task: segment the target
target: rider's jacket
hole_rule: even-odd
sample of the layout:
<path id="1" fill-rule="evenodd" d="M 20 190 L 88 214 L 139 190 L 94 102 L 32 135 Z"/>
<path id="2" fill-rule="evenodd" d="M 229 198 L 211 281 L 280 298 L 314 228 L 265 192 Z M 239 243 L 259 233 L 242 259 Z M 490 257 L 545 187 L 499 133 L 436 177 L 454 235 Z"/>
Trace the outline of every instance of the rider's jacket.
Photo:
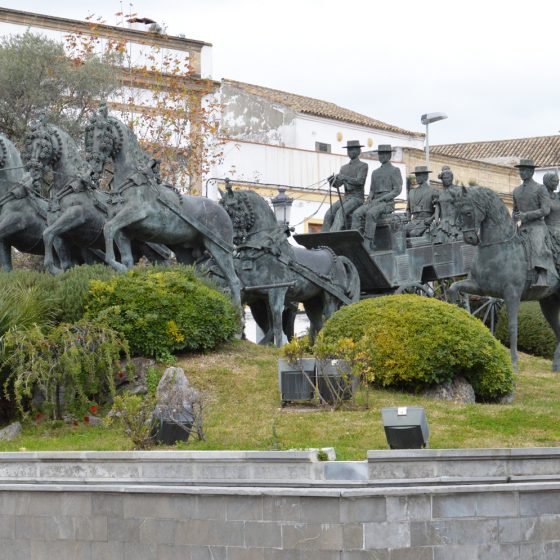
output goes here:
<path id="1" fill-rule="evenodd" d="M 370 193 L 369 191 L 368 202 L 392 202 L 400 193 L 402 189 L 403 181 L 400 170 L 389 162 L 381 164 L 381 167 L 373 171 L 371 178 Z"/>
<path id="2" fill-rule="evenodd" d="M 333 184 L 336 188 L 344 184 L 346 198 L 357 198 L 363 202 L 364 198 L 364 187 L 368 171 L 368 164 L 357 158 L 342 166 L 340 170 L 340 175 L 343 175 L 348 178 L 342 179 L 336 178 Z"/>
<path id="3" fill-rule="evenodd" d="M 545 186 L 536 182 L 531 178 L 514 189 L 513 194 L 513 212 L 520 212 L 524 214 L 520 228 L 520 232 L 528 237 L 531 245 L 531 257 L 533 267 L 550 268 L 552 256 L 551 251 L 546 241 L 548 232 L 544 219 L 550 212 L 550 199 L 549 194 Z"/>

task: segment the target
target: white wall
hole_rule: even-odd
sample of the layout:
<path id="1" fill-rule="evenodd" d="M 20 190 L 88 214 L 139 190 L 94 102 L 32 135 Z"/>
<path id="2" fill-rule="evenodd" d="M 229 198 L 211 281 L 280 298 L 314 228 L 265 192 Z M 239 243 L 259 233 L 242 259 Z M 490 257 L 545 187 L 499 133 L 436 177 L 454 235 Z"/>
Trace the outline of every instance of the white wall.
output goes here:
<path id="1" fill-rule="evenodd" d="M 291 225 L 295 226 L 298 233 L 304 232 L 304 221 L 310 217 L 321 220 L 332 202 L 336 200 L 336 191 L 329 197 L 327 186 L 323 186 L 318 192 L 316 183 L 339 171 L 340 167 L 349 161 L 346 156 L 248 142 L 230 141 L 224 147 L 224 159 L 222 164 L 214 167 L 208 177 L 227 178 L 258 182 L 264 184 L 277 184 L 305 189 L 303 192 L 295 191 L 287 193 L 294 199 L 292 210 Z M 380 166 L 379 162 L 367 160 L 369 170 L 366 182 L 366 195 L 369 190 L 371 172 Z M 210 183 L 208 193 L 211 198 L 218 199 L 218 194 L 216 183 Z M 407 172 L 402 162 L 393 162 L 401 171 L 404 180 Z M 308 200 L 310 192 L 321 195 L 320 200 Z M 406 194 L 404 187 L 400 198 L 404 198 Z M 246 188 L 253 188 L 250 184 Z"/>
<path id="2" fill-rule="evenodd" d="M 363 150 L 375 150 L 379 144 L 388 144 L 401 147 L 410 147 L 422 149 L 424 144 L 423 139 L 374 129 L 366 127 L 319 117 L 303 115 L 298 115 L 295 122 L 296 130 L 296 142 L 290 146 L 297 148 L 309 150 L 316 150 L 316 142 L 331 144 L 331 152 L 346 155 L 345 146 L 348 140 L 359 140 L 361 144 L 365 146 Z M 336 137 L 340 132 L 341 140 Z"/>

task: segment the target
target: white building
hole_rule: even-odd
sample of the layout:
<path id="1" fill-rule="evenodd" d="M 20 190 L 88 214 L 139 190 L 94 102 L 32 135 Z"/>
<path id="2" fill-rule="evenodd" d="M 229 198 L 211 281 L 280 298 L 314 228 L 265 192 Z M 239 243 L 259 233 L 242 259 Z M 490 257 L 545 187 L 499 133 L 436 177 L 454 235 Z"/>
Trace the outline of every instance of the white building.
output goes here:
<path id="1" fill-rule="evenodd" d="M 374 151 L 379 144 L 390 144 L 397 148 L 393 156 L 393 164 L 400 168 L 404 180 L 407 173 L 399 147 L 423 148 L 424 135 L 397 127 L 341 107 L 333 103 L 259 86 L 223 79 L 218 94 L 224 107 L 221 125 L 224 142 L 223 162 L 211 169 L 211 178 L 230 178 L 249 188 L 254 188 L 266 196 L 276 196 L 278 185 L 288 186 L 287 194 L 294 198 L 291 223 L 299 233 L 317 229 L 336 192 L 330 195 L 323 180 L 349 161 L 344 148 L 348 140 L 359 140 L 364 146 L 363 151 Z M 208 194 L 213 197 L 217 196 L 216 188 L 223 183 L 212 179 L 208 181 Z M 379 166 L 378 161 L 367 159 L 371 171 Z M 366 193 L 369 188 L 369 176 L 366 185 Z M 250 184 L 259 182 L 261 186 Z"/>
<path id="2" fill-rule="evenodd" d="M 359 140 L 364 146 L 363 151 L 374 151 L 379 144 L 390 144 L 397 148 L 393 156 L 393 163 L 400 168 L 404 179 L 410 171 L 406 169 L 401 148 L 423 148 L 424 136 L 349 110 L 332 103 L 295 94 L 226 79 L 213 82 L 214 94 L 204 97 L 197 78 L 211 79 L 212 65 L 212 45 L 206 42 L 171 36 L 150 31 L 149 19 L 141 18 L 122 27 L 56 17 L 0 7 L 0 35 L 23 33 L 28 29 L 63 42 L 67 34 L 93 34 L 100 39 L 98 47 L 101 51 L 108 40 L 126 43 L 126 67 L 118 70 L 121 81 L 120 93 L 111 100 L 110 107 L 117 117 L 119 112 L 138 113 L 151 105 L 152 89 L 172 83 L 174 78 L 157 71 L 149 73 L 139 70 L 150 52 L 156 52 L 156 64 L 170 53 L 186 57 L 195 71 L 189 83 L 193 93 L 199 92 L 198 102 L 203 104 L 217 96 L 223 107 L 221 118 L 221 140 L 224 156 L 220 163 L 213 166 L 202 180 L 202 193 L 217 199 L 217 189 L 228 176 L 240 186 L 257 190 L 266 197 L 276 196 L 278 184 L 288 187 L 287 194 L 294 199 L 291 223 L 299 233 L 319 228 L 329 204 L 335 200 L 336 193 L 329 193 L 324 180 L 348 161 L 344 147 L 348 140 Z M 375 159 L 367 158 L 370 172 L 379 165 Z M 133 99 L 133 108 L 125 101 Z"/>

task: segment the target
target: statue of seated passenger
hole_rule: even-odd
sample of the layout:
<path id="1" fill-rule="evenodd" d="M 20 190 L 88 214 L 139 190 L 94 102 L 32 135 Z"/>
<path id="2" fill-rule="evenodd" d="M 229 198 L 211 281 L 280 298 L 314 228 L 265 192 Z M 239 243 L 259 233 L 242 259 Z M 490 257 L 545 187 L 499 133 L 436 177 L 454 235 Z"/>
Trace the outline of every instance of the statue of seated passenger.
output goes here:
<path id="1" fill-rule="evenodd" d="M 395 198 L 401 193 L 403 182 L 400 170 L 389 162 L 393 151 L 391 145 L 379 145 L 377 152 L 381 166 L 372 172 L 370 190 L 366 203 L 355 211 L 352 217 L 352 229 L 363 231 L 367 246 L 371 250 L 375 250 L 374 238 L 377 224 L 380 219 L 393 213 L 395 209 Z"/>
<path id="2" fill-rule="evenodd" d="M 428 178 L 430 172 L 426 166 L 416 166 L 414 172 L 417 182 L 417 186 L 411 189 L 408 194 L 407 209 L 407 214 L 410 220 L 406 227 L 406 233 L 408 237 L 420 237 L 428 230 L 434 219 L 435 215 L 435 207 L 438 196 L 438 191 L 430 185 Z"/>

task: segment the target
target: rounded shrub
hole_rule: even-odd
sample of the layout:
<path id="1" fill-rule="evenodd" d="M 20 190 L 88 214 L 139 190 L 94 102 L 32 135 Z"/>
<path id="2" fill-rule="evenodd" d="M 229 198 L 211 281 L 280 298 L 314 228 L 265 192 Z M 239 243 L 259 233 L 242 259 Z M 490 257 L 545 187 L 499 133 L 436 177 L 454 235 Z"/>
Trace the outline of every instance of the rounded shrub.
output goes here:
<path id="1" fill-rule="evenodd" d="M 542 314 L 539 303 L 531 301 L 521 303 L 518 315 L 518 349 L 529 354 L 546 358 L 552 359 L 556 346 L 556 338 L 552 329 Z M 509 346 L 509 340 L 508 317 L 507 310 L 504 305 L 500 312 L 499 318 L 496 329 L 496 336 L 504 345 Z"/>
<path id="2" fill-rule="evenodd" d="M 56 318 L 58 322 L 66 322 L 70 323 L 78 321 L 83 317 L 90 289 L 90 281 L 95 280 L 107 281 L 118 273 L 115 270 L 104 264 L 96 264 L 94 265 L 84 265 L 74 267 L 57 276 L 54 295 L 58 302 Z"/>
<path id="3" fill-rule="evenodd" d="M 396 295 L 369 299 L 340 309 L 326 323 L 318 338 L 316 349 L 333 348 L 342 341 L 347 345 L 349 338 L 355 345 L 354 354 L 358 359 L 366 379 L 377 386 L 413 390 L 448 381 L 457 376 L 463 376 L 471 382 L 478 400 L 491 401 L 510 392 L 513 388 L 513 373 L 508 352 L 491 334 L 483 324 L 458 307 L 434 299 L 413 295 Z"/>
<path id="4" fill-rule="evenodd" d="M 214 349 L 219 343 L 230 340 L 239 329 L 237 314 L 229 298 L 205 284 L 191 267 L 178 266 L 166 268 L 156 267 L 138 268 L 105 281 L 92 280 L 87 315 L 96 320 L 101 321 L 122 334 L 128 340 L 132 354 L 152 356 L 160 359 L 169 357 L 173 352 L 182 350 L 203 351 Z"/>

